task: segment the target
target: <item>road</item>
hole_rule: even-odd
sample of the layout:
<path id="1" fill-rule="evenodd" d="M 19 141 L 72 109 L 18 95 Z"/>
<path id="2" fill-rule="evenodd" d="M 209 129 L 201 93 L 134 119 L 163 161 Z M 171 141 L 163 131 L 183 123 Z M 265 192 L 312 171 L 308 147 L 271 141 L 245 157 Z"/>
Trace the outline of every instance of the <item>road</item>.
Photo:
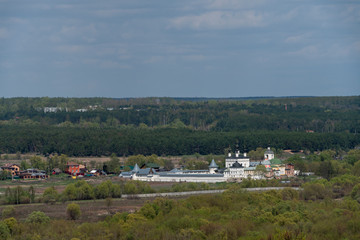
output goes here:
<path id="1" fill-rule="evenodd" d="M 209 194 L 213 194 L 222 193 L 227 190 L 223 189 L 220 189 L 222 190 L 209 190 L 197 191 L 177 192 L 161 193 L 141 194 L 124 194 L 123 193 L 122 198 L 146 198 L 165 197 L 173 197 L 190 195 Z M 290 187 L 264 187 L 260 188 L 243 188 L 244 191 L 252 191 L 250 192 L 257 191 L 262 191 L 277 190 L 281 190 Z M 301 188 L 295 187 L 291 187 L 291 189 L 297 190 L 301 190 Z"/>

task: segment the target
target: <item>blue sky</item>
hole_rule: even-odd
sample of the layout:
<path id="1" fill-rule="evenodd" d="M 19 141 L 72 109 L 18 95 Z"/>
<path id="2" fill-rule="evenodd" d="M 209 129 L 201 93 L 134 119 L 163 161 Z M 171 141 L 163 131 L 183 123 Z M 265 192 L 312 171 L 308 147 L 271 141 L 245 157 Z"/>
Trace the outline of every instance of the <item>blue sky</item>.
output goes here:
<path id="1" fill-rule="evenodd" d="M 259 96 L 331 96 L 360 95 L 360 1 L 330 0 L 176 0 L 56 0 L 0 0 L 0 97 L 28 96 L 100 97 L 146 97 L 150 96 L 189 97 L 236 97 Z"/>

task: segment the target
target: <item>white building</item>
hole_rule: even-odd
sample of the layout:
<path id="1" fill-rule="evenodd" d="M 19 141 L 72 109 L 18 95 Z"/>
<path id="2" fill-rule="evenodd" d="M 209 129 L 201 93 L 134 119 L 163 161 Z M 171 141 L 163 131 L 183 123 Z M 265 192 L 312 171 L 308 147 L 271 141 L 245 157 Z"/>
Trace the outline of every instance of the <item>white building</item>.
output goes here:
<path id="1" fill-rule="evenodd" d="M 161 172 L 151 168 L 140 169 L 138 165 L 136 164 L 133 170 L 129 172 L 122 172 L 119 177 L 143 181 L 170 182 L 203 182 L 210 183 L 223 182 L 231 180 L 242 180 L 243 178 L 264 179 L 264 172 L 258 171 L 256 170 L 256 166 L 260 164 L 265 166 L 269 170 L 271 171 L 269 159 L 274 159 L 274 153 L 268 148 L 265 152 L 264 156 L 265 160 L 260 162 L 250 162 L 250 159 L 246 153 L 242 154 L 237 150 L 233 156 L 230 152 L 225 160 L 225 169 L 219 169 L 219 166 L 212 159 L 208 170 L 184 170 L 174 169 L 170 171 Z M 278 174 L 280 174 L 286 169 L 278 169 Z M 277 173 L 275 170 L 275 176 Z"/>
<path id="2" fill-rule="evenodd" d="M 225 168 L 228 168 L 232 166 L 236 162 L 240 164 L 241 166 L 245 167 L 249 167 L 250 163 L 250 159 L 247 155 L 246 153 L 242 154 L 241 155 L 240 151 L 236 151 L 234 155 L 233 155 L 230 153 L 228 153 L 228 157 L 225 160 Z"/>
<path id="3" fill-rule="evenodd" d="M 236 162 L 231 165 L 233 166 L 228 167 L 224 172 L 224 176 L 227 178 L 231 178 L 236 179 L 240 178 L 241 179 L 245 177 L 244 172 L 244 166 L 236 161 Z"/>
<path id="4" fill-rule="evenodd" d="M 269 148 L 271 147 L 268 147 L 264 154 L 264 158 L 265 160 L 269 160 L 274 159 L 274 152 Z"/>

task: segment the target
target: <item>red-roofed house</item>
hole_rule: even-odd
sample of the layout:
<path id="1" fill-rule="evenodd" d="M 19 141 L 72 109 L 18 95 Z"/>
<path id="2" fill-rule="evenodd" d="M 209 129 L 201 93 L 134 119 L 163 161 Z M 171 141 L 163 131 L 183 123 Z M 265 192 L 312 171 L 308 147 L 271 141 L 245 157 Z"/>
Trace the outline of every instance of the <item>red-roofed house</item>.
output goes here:
<path id="1" fill-rule="evenodd" d="M 67 174 L 76 175 L 78 173 L 80 173 L 80 164 L 73 162 L 68 162 L 67 165 L 65 172 L 69 173 Z"/>

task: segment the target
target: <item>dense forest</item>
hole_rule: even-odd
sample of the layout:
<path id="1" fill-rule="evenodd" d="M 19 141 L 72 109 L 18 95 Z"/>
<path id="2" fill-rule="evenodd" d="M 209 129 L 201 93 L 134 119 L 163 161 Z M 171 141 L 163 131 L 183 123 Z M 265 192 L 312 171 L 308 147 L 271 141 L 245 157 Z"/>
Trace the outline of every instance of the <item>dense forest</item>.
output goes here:
<path id="1" fill-rule="evenodd" d="M 238 148 L 242 151 L 249 151 L 261 147 L 271 146 L 275 148 L 312 151 L 328 149 L 351 149 L 360 144 L 359 130 L 360 126 L 360 97 L 315 97 L 281 98 L 227 99 L 148 98 L 130 99 L 88 98 L 0 98 L 0 153 L 33 152 L 44 154 L 63 153 L 72 156 L 94 156 L 115 154 L 123 156 L 137 154 L 178 155 L 198 153 L 203 154 L 223 154 L 226 148 Z"/>

